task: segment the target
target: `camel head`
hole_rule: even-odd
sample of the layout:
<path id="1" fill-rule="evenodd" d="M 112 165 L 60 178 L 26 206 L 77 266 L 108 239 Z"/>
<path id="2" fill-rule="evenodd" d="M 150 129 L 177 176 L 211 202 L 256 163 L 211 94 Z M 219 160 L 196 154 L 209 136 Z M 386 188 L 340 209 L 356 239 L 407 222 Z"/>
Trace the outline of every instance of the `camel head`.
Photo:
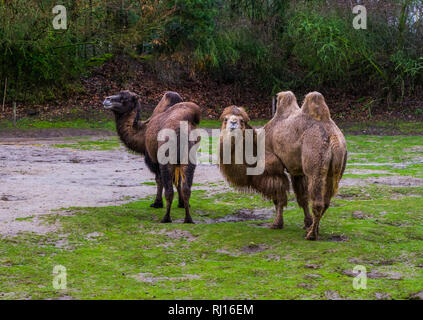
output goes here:
<path id="1" fill-rule="evenodd" d="M 239 129 L 243 131 L 246 129 L 246 126 L 250 119 L 244 108 L 235 106 L 230 106 L 226 108 L 225 108 L 219 120 L 222 121 L 222 125 L 221 129 L 223 130 L 228 129 L 229 131 L 233 131 L 234 130 Z"/>
<path id="2" fill-rule="evenodd" d="M 291 115 L 293 113 L 299 110 L 299 108 L 296 97 L 294 93 L 290 91 L 282 91 L 284 92 L 279 92 L 277 95 L 277 101 L 276 116 L 280 116 L 287 117 Z"/>
<path id="3" fill-rule="evenodd" d="M 123 114 L 133 111 L 137 106 L 140 111 L 140 104 L 138 95 L 132 92 L 127 90 L 119 92 L 117 95 L 110 96 L 105 99 L 103 103 L 104 107 L 118 114 Z"/>

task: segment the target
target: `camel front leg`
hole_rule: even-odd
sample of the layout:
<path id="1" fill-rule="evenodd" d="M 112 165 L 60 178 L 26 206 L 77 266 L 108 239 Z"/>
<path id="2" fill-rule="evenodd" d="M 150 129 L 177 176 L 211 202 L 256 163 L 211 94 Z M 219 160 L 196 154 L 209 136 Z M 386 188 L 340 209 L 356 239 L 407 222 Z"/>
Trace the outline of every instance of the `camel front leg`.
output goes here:
<path id="1" fill-rule="evenodd" d="M 311 214 L 310 216 L 309 206 L 307 185 L 307 181 L 305 176 L 291 176 L 291 179 L 297 202 L 299 206 L 303 209 L 304 213 L 304 226 L 303 228 L 307 230 L 312 224 L 313 220 Z"/>
<path id="2" fill-rule="evenodd" d="M 163 200 L 162 196 L 163 192 L 163 185 L 159 175 L 157 173 L 155 178 L 157 186 L 156 198 L 154 202 L 154 203 L 151 204 L 150 207 L 155 208 L 163 208 Z"/>
<path id="3" fill-rule="evenodd" d="M 276 200 L 274 201 L 275 205 L 275 209 L 276 213 L 275 219 L 271 226 L 269 227 L 272 229 L 283 229 L 284 225 L 283 216 L 283 202 L 280 200 Z"/>
<path id="4" fill-rule="evenodd" d="M 190 214 L 190 210 L 189 201 L 191 195 L 191 191 L 189 187 L 186 186 L 188 185 L 184 183 L 184 185 L 182 188 L 182 194 L 185 211 L 185 216 L 184 223 L 194 223 Z"/>

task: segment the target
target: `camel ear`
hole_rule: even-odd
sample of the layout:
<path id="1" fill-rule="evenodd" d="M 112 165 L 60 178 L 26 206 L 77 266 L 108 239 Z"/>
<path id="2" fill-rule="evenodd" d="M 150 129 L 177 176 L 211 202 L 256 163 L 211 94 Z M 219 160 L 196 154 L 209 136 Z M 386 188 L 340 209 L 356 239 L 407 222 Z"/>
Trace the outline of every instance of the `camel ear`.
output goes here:
<path id="1" fill-rule="evenodd" d="M 219 116 L 219 121 L 223 121 L 227 114 L 230 113 L 231 109 L 232 111 L 232 106 L 228 106 L 230 107 L 226 107 L 223 111 L 220 117 Z"/>

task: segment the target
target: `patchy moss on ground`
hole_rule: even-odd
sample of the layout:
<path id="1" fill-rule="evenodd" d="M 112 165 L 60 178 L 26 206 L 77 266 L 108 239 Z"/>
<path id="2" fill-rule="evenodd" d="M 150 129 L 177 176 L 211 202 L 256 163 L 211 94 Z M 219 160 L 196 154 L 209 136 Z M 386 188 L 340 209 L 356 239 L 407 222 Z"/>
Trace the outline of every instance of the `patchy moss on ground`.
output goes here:
<path id="1" fill-rule="evenodd" d="M 44 120 L 28 118 L 22 118 L 17 121 L 16 128 L 21 130 L 36 129 L 48 129 L 65 128 L 88 129 L 115 130 L 115 121 L 108 119 L 100 119 L 93 121 L 94 120 L 80 119 L 66 120 L 58 119 Z M 13 123 L 14 122 L 2 120 L 4 121 L 0 121 L 0 129 L 10 129 L 14 128 Z"/>
<path id="2" fill-rule="evenodd" d="M 336 200 L 323 219 L 321 227 L 321 241 L 315 242 L 304 241 L 303 214 L 292 201 L 288 207 L 296 207 L 285 211 L 285 230 L 271 230 L 262 226 L 263 221 L 250 221 L 189 225 L 178 223 L 160 225 L 159 220 L 164 214 L 164 209 L 150 209 L 151 198 L 116 207 L 68 209 L 66 217 L 57 214 L 45 216 L 46 223 L 59 223 L 62 227 L 60 234 L 38 235 L 28 234 L 0 241 L 0 291 L 8 297 L 37 299 L 67 297 L 86 299 L 281 299 L 329 299 L 335 297 L 351 299 L 374 299 L 381 296 L 394 299 L 406 299 L 423 288 L 423 236 L 422 197 L 406 196 L 410 193 L 417 195 L 422 194 L 422 188 L 406 188 L 401 199 L 387 201 L 384 197 L 372 200 L 362 200 L 361 194 L 365 192 L 372 196 L 378 194 L 378 190 L 363 187 L 364 190 L 351 188 L 341 189 L 341 197 L 348 194 L 349 200 Z M 235 213 L 241 209 L 269 207 L 270 203 L 254 195 L 231 193 L 209 195 L 204 191 L 194 191 L 191 204 L 194 219 L 199 223 L 205 217 L 214 219 Z M 364 265 L 370 273 L 378 276 L 368 279 L 366 290 L 355 290 L 352 285 L 353 278 L 347 274 L 357 265 Z M 67 290 L 52 289 L 52 271 L 55 264 L 67 267 Z M 172 213 L 174 221 L 182 220 L 184 209 L 177 209 L 175 201 Z M 401 193 L 400 188 L 383 188 L 381 193 L 387 195 L 392 191 Z"/>
<path id="3" fill-rule="evenodd" d="M 118 137 L 112 137 L 110 138 L 105 138 L 88 140 L 84 138 L 80 138 L 70 139 L 73 141 L 69 143 L 59 144 L 54 144 L 53 147 L 60 148 L 69 148 L 83 150 L 98 150 L 96 151 L 113 150 L 119 148 L 124 145 L 120 141 Z"/>
<path id="4" fill-rule="evenodd" d="M 423 178 L 423 136 L 359 136 L 347 135 L 346 137 L 349 153 L 348 158 L 347 169 L 344 177 L 357 178 L 378 177 L 395 175 L 410 176 L 417 178 Z"/>
<path id="5" fill-rule="evenodd" d="M 206 119 L 202 119 L 200 123 L 200 127 L 205 128 L 214 129 L 218 129 L 221 127 L 222 123 L 221 121 L 215 120 Z M 257 119 L 249 122 L 250 125 L 260 127 L 265 125 L 269 120 L 267 119 Z"/>
<path id="6" fill-rule="evenodd" d="M 38 128 L 69 128 L 90 129 L 115 130 L 115 123 L 110 115 L 100 114 L 93 114 L 87 115 L 76 112 L 64 117 L 53 117 L 49 119 L 43 119 L 35 117 L 26 117 L 18 119 L 16 128 L 24 130 Z M 423 122 L 389 121 L 349 122 L 335 121 L 345 134 L 361 135 L 365 134 L 378 135 L 423 135 Z M 221 122 L 217 120 L 206 119 L 202 119 L 200 125 L 201 128 L 217 129 L 221 127 Z M 270 119 L 256 119 L 249 122 L 250 125 L 259 127 L 265 125 Z M 0 129 L 8 129 L 13 128 L 13 122 L 9 120 L 2 120 L 0 123 Z M 141 116 L 142 119 L 146 119 L 151 115 L 144 113 Z"/>
<path id="7" fill-rule="evenodd" d="M 361 200 L 390 199 L 396 197 L 404 197 L 419 196 L 423 196 L 423 186 L 415 187 L 409 187 L 405 186 L 401 187 L 395 187 L 383 185 L 373 184 L 361 186 L 346 186 L 342 187 L 333 201 L 344 200 L 342 199 L 351 200 Z"/>
<path id="8" fill-rule="evenodd" d="M 349 122 L 335 121 L 338 123 L 339 127 L 343 129 L 346 133 L 355 134 L 388 135 L 423 135 L 423 126 L 422 122 L 415 121 L 391 120 L 389 121 L 375 121 L 353 122 Z"/>
<path id="9" fill-rule="evenodd" d="M 378 184 L 343 186 L 322 221 L 320 242 L 304 241 L 303 214 L 294 201 L 294 194 L 290 194 L 284 230 L 269 230 L 266 225 L 272 221 L 273 205 L 256 195 L 222 191 L 211 186 L 218 184 L 196 185 L 199 190 L 193 191 L 191 203 L 192 215 L 197 224 L 187 225 L 181 223 L 159 224 L 165 209 L 153 209 L 149 207 L 153 197 L 114 207 L 82 208 L 68 208 L 65 215 L 55 212 L 44 217 L 45 222 L 61 226 L 58 232 L 45 235 L 23 234 L 17 237 L 0 239 L 0 299 L 32 298 L 127 299 L 353 299 L 407 299 L 423 289 L 423 186 L 394 187 Z M 346 177 L 363 179 L 372 176 L 398 176 L 423 177 L 423 137 L 397 136 L 388 137 L 347 135 L 349 158 Z M 66 147 L 105 150 L 119 146 L 118 138 L 98 140 L 70 139 Z M 365 291 L 353 289 L 352 269 L 358 265 L 366 267 L 369 277 Z M 61 264 L 67 268 L 67 290 L 56 290 L 52 288 L 53 267 Z M 175 223 L 183 220 L 185 210 L 177 208 L 176 196 L 171 214 Z M 242 217 L 236 222 L 219 222 L 230 216 Z M 271 213 L 266 221 L 257 213 L 264 210 Z M 207 139 L 201 146 L 208 155 Z M 214 137 L 211 141 L 214 146 L 217 141 Z M 253 214 L 242 214 L 246 210 Z"/>
<path id="10" fill-rule="evenodd" d="M 408 161 L 412 161 L 417 157 L 421 157 L 419 163 L 423 162 L 423 136 L 359 136 L 347 135 L 346 138 L 348 146 L 349 156 L 349 163 L 366 163 L 370 162 L 377 163 L 399 163 Z"/>

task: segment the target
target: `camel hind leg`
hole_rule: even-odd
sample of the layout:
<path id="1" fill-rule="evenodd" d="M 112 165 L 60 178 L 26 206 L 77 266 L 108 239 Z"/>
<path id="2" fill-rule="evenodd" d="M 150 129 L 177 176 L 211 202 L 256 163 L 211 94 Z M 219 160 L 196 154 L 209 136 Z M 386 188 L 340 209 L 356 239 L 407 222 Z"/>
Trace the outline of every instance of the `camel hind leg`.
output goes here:
<path id="1" fill-rule="evenodd" d="M 178 208 L 185 208 L 184 201 L 182 193 L 182 189 L 181 184 L 178 184 L 177 188 L 178 194 Z"/>
<path id="2" fill-rule="evenodd" d="M 291 176 L 291 179 L 297 202 L 299 206 L 303 209 L 304 213 L 304 229 L 308 229 L 312 224 L 313 220 L 309 210 L 309 202 L 308 198 L 309 198 L 307 187 L 307 181 L 305 176 Z"/>
<path id="3" fill-rule="evenodd" d="M 309 193 L 310 197 L 313 216 L 313 220 L 312 225 L 308 228 L 306 238 L 308 240 L 318 240 L 319 228 L 320 221 L 325 211 L 325 204 L 324 199 L 323 192 L 325 188 L 325 180 L 321 177 L 317 176 L 307 178 L 309 181 Z"/>
<path id="4" fill-rule="evenodd" d="M 312 176 L 308 178 L 309 182 L 309 196 L 312 202 L 313 222 L 307 233 L 306 239 L 311 240 L 317 240 L 318 238 L 320 220 L 329 207 L 332 197 L 336 194 L 341 176 L 334 170 L 333 171 L 332 161 L 325 161 L 322 166 L 318 168 Z"/>
<path id="5" fill-rule="evenodd" d="M 164 223 L 170 223 L 172 222 L 170 214 L 172 204 L 174 195 L 173 184 L 173 174 L 167 165 L 160 165 L 160 170 L 162 182 L 162 184 L 165 190 L 166 206 L 166 213 L 164 217 L 162 218 L 161 222 Z"/>
<path id="6" fill-rule="evenodd" d="M 307 141 L 304 141 L 302 148 L 302 163 L 303 171 L 307 179 L 309 200 L 310 200 L 313 217 L 312 225 L 307 230 L 307 234 L 305 238 L 308 240 L 318 240 L 320 221 L 327 207 L 325 204 L 325 198 L 327 187 L 326 183 L 331 169 L 332 156 L 329 143 L 329 139 L 324 131 L 318 130 L 320 127 L 316 126 L 316 129 Z"/>
<path id="7" fill-rule="evenodd" d="M 180 191 L 179 195 L 182 200 L 185 210 L 185 216 L 184 223 L 194 223 L 190 214 L 190 207 L 189 202 L 191 194 L 191 189 L 193 181 L 194 174 L 195 168 L 196 166 L 193 164 L 189 164 L 183 168 L 183 180 L 182 177 L 179 181 L 179 185 Z"/>
<path id="8" fill-rule="evenodd" d="M 335 176 L 332 172 L 330 172 L 326 180 L 326 190 L 324 196 L 324 210 L 322 214 L 323 215 L 329 207 L 330 206 L 331 198 L 335 196 L 338 189 L 339 181 L 340 180 L 339 175 Z"/>

